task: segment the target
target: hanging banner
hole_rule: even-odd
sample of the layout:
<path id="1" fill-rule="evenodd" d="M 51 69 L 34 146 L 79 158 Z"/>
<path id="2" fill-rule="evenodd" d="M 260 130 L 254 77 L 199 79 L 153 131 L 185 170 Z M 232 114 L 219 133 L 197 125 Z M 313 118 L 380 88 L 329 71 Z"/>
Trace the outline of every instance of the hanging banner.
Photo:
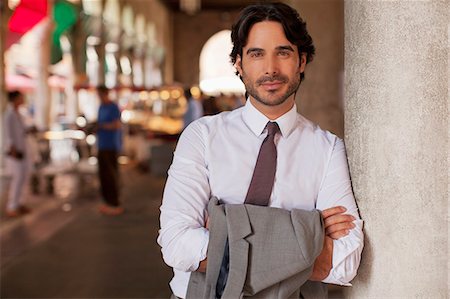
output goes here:
<path id="1" fill-rule="evenodd" d="M 78 17 L 78 11 L 77 7 L 73 4 L 65 0 L 56 0 L 54 5 L 53 12 L 53 19 L 55 23 L 55 28 L 53 32 L 53 39 L 51 57 L 51 64 L 55 64 L 62 59 L 62 53 L 60 39 L 61 35 L 65 32 L 70 30 L 74 26 L 77 21 Z"/>
<path id="2" fill-rule="evenodd" d="M 30 30 L 47 16 L 48 11 L 47 0 L 22 0 L 16 8 L 13 13 L 8 23 L 8 27 L 9 31 L 7 34 L 7 38 L 5 50 L 15 43 L 18 42 L 23 35 Z"/>

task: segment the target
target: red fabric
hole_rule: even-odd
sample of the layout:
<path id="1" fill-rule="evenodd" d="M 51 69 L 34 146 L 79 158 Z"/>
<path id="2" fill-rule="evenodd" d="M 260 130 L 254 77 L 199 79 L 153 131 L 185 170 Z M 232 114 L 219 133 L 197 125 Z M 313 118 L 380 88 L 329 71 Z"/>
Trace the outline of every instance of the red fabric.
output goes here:
<path id="1" fill-rule="evenodd" d="M 22 0 L 16 8 L 13 13 L 9 21 L 8 26 L 10 31 L 23 34 L 31 29 L 45 17 L 47 16 L 47 0 Z"/>
<path id="2" fill-rule="evenodd" d="M 8 31 L 6 37 L 5 48 L 6 46 L 5 50 L 9 49 L 12 45 L 18 42 L 20 42 L 19 41 L 23 35 L 22 33 L 18 33 L 10 31 Z"/>

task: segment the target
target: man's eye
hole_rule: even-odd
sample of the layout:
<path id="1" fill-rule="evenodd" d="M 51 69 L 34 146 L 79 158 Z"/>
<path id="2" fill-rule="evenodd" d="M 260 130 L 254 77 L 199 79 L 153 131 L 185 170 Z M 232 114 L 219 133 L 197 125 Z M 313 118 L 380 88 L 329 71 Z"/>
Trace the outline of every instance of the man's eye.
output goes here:
<path id="1" fill-rule="evenodd" d="M 279 56 L 283 56 L 286 57 L 290 55 L 291 54 L 287 51 L 280 51 L 279 54 Z"/>
<path id="2" fill-rule="evenodd" d="M 252 52 L 250 55 L 250 57 L 255 58 L 262 57 L 262 53 L 260 52 Z"/>

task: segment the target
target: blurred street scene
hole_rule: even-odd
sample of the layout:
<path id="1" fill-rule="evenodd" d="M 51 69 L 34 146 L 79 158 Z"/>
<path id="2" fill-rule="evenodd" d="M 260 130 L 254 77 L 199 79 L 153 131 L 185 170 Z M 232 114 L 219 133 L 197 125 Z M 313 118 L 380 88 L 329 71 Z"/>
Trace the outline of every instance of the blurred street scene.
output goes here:
<path id="1" fill-rule="evenodd" d="M 161 194 L 165 178 L 156 177 L 138 170 L 132 164 L 121 168 L 123 191 L 123 202 L 127 212 L 119 217 L 112 218 L 98 213 L 98 182 L 93 178 L 81 178 L 75 174 L 65 174 L 57 177 L 54 182 L 55 192 L 54 196 L 42 195 L 33 195 L 29 188 L 25 191 L 32 213 L 19 219 L 7 219 L 2 215 L 0 220 L 1 264 L 1 281 L 0 298 L 169 298 L 170 292 L 167 284 L 171 276 L 171 271 L 162 261 L 159 248 L 156 243 L 157 231 L 159 227 L 158 217 Z"/>
<path id="2" fill-rule="evenodd" d="M 0 110 L 2 155 L 0 161 L 0 298 L 167 298 L 171 295 L 168 284 L 173 271 L 164 264 L 156 239 L 159 227 L 159 209 L 168 169 L 180 134 L 189 123 L 201 117 L 235 109 L 245 104 L 244 86 L 230 63 L 229 54 L 231 50 L 230 29 L 239 11 L 254 0 L 0 0 Z M 308 80 L 302 84 L 302 97 L 295 100 L 302 113 L 338 135 L 343 136 L 342 92 L 343 56 L 343 1 L 333 1 L 323 5 L 310 1 L 285 0 L 288 4 L 304 10 L 318 39 L 319 61 L 308 71 Z M 99 178 L 99 133 L 103 126 L 99 111 L 102 103 L 98 87 L 106 88 L 107 96 L 119 109 L 117 150 L 119 209 L 100 208 L 106 203 Z M 15 134 L 23 138 L 24 149 L 14 144 Z M 18 93 L 23 102 L 15 106 L 11 96 Z M 25 168 L 17 177 L 18 168 L 7 161 Z M 327 15 L 328 22 L 322 22 L 320 15 Z M 327 86 L 317 92 L 316 85 Z M 12 206 L 12 197 L 18 202 Z"/>
<path id="3" fill-rule="evenodd" d="M 171 271 L 163 262 L 156 242 L 159 212 L 166 175 L 179 134 L 188 123 L 202 116 L 236 108 L 244 103 L 243 90 L 225 56 L 217 68 L 203 68 L 202 79 L 180 80 L 175 75 L 173 24 L 175 15 L 192 16 L 198 9 L 191 11 L 189 1 L 129 0 L 125 1 L 111 0 L 1 0 L 1 67 L 2 147 L 11 147 L 9 131 L 15 129 L 3 112 L 14 106 L 9 97 L 17 91 L 24 100 L 16 109 L 19 124 L 24 127 L 26 145 L 18 157 L 2 156 L 0 166 L 1 182 L 0 213 L 1 275 L 0 298 L 168 298 Z M 115 216 L 98 209 L 102 199 L 98 174 L 98 112 L 101 102 L 96 88 L 101 85 L 106 87 L 108 96 L 120 109 L 120 144 L 118 153 L 120 201 L 123 214 Z M 9 209 L 15 170 L 8 166 L 8 158 L 26 164 L 25 181 L 19 188 L 19 205 Z M 203 65 L 212 65 L 218 45 L 212 42 L 203 54 Z M 222 34 L 219 45 L 227 44 L 222 51 L 229 51 L 230 43 Z M 238 9 L 242 2 L 230 9 Z"/>

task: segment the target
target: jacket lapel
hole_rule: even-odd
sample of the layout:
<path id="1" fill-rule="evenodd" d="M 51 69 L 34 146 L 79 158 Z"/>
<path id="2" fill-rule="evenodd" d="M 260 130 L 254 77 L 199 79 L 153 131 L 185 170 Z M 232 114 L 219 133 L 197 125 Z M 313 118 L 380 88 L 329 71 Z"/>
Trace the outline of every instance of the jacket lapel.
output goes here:
<path id="1" fill-rule="evenodd" d="M 208 247 L 208 258 L 207 269 L 205 294 L 204 298 L 216 298 L 216 286 L 220 270 L 227 237 L 228 232 L 226 223 L 227 222 L 224 209 L 224 205 L 220 205 L 218 198 L 212 197 L 208 206 L 208 211 L 210 219 L 210 226 L 209 228 L 211 232 Z"/>
<path id="2" fill-rule="evenodd" d="M 223 294 L 223 298 L 242 298 L 243 294 L 243 290 L 246 279 L 249 254 L 249 243 L 245 238 L 250 235 L 252 231 L 245 205 L 226 205 L 225 210 L 227 217 L 228 236 L 230 245 L 230 270 L 226 286 Z"/>

